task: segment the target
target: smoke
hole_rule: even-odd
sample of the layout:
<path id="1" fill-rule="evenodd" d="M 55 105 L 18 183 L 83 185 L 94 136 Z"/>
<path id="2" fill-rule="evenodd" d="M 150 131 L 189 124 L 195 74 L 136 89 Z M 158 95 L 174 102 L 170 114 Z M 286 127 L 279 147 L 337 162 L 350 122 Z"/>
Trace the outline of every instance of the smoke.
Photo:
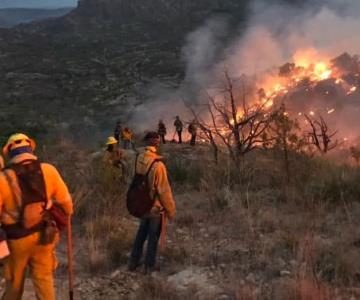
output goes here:
<path id="1" fill-rule="evenodd" d="M 158 121 L 162 120 L 166 125 L 168 133 L 167 138 L 172 138 L 174 129 L 173 124 L 176 115 L 179 115 L 185 124 L 191 120 L 192 116 L 188 109 L 188 105 L 196 103 L 203 89 L 209 86 L 213 79 L 214 73 L 214 64 L 223 51 L 223 40 L 226 36 L 228 28 L 228 24 L 226 20 L 222 18 L 212 18 L 199 28 L 188 35 L 186 39 L 186 43 L 182 50 L 182 58 L 186 64 L 185 76 L 181 85 L 175 88 L 158 82 L 153 83 L 149 89 L 147 95 L 148 101 L 136 107 L 132 111 L 132 116 L 130 120 L 130 124 L 136 131 L 141 132 L 148 130 L 156 130 Z"/>
<path id="2" fill-rule="evenodd" d="M 151 106 L 151 119 L 157 120 L 163 118 L 171 126 L 170 120 L 175 113 L 185 118 L 191 117 L 184 103 L 196 104 L 201 98 L 202 91 L 218 86 L 219 79 L 222 75 L 225 67 L 231 76 L 238 77 L 243 74 L 260 78 L 273 74 L 286 62 L 299 61 L 304 53 L 315 60 L 329 60 L 345 52 L 352 54 L 360 54 L 360 36 L 357 31 L 360 26 L 360 0 L 313 0 L 301 5 L 291 5 L 284 1 L 267 1 L 256 0 L 251 2 L 250 14 L 246 27 L 246 31 L 242 30 L 242 34 L 228 41 L 224 38 L 229 31 L 240 32 L 237 28 L 231 28 L 224 19 L 212 19 L 189 35 L 183 48 L 183 58 L 186 62 L 186 74 L 183 83 L 175 89 L 156 89 L 153 100 L 138 108 L 134 115 L 134 120 L 140 119 L 136 116 L 140 111 L 146 113 Z M 360 125 L 357 117 L 360 107 L 360 100 L 353 97 L 350 102 L 340 97 L 336 99 L 332 99 L 330 104 L 339 109 L 331 117 L 331 125 L 335 126 L 346 135 L 359 136 L 359 132 L 354 132 L 353 128 Z M 298 107 L 303 101 L 303 110 L 308 109 L 314 103 L 325 108 L 330 107 L 327 99 L 302 99 L 296 103 Z"/>
<path id="3" fill-rule="evenodd" d="M 313 1 L 302 7 L 296 7 L 277 4 L 270 6 L 264 1 L 255 1 L 252 8 L 253 16 L 250 20 L 246 34 L 234 42 L 228 49 L 229 54 L 226 58 L 227 65 L 232 66 L 233 74 L 242 73 L 251 74 L 264 72 L 270 68 L 278 66 L 292 60 L 298 52 L 308 49 L 316 49 L 318 57 L 333 58 L 346 51 L 353 54 L 360 53 L 360 36 L 357 32 L 360 24 L 358 17 L 360 13 L 360 3 L 356 0 L 342 2 L 340 6 L 336 0 L 331 1 Z"/>

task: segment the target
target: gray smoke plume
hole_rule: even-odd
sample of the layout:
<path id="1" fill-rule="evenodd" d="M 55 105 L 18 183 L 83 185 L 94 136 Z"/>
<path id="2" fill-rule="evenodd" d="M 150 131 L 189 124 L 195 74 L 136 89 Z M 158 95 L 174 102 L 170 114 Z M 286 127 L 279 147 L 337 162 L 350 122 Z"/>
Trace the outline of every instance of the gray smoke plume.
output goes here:
<path id="1" fill-rule="evenodd" d="M 345 52 L 352 54 L 360 54 L 360 36 L 358 32 L 360 25 L 360 1 L 356 0 L 317 0 L 309 1 L 302 5 L 292 5 L 286 4 L 282 1 L 266 1 L 257 0 L 252 2 L 251 12 L 245 32 L 236 38 L 225 44 L 222 39 L 227 30 L 239 31 L 235 28 L 230 28 L 224 20 L 215 19 L 207 22 L 188 36 L 187 43 L 183 49 L 183 56 L 187 63 L 185 81 L 177 89 L 157 89 L 153 100 L 139 107 L 139 111 L 147 112 L 151 106 L 152 120 L 163 118 L 172 129 L 171 119 L 175 113 L 187 118 L 191 117 L 182 99 L 193 104 L 200 100 L 201 90 L 208 90 L 217 86 L 225 67 L 233 77 L 238 77 L 244 74 L 259 78 L 278 72 L 278 68 L 287 62 L 292 62 L 305 52 L 315 60 L 329 60 Z M 332 114 L 329 122 L 341 132 L 343 137 L 354 138 L 360 135 L 358 131 L 359 125 L 358 117 L 360 110 L 360 93 L 351 96 L 351 101 L 342 97 L 332 99 L 329 105 L 329 99 L 303 99 L 297 102 L 297 109 L 306 111 L 312 107 L 313 103 L 326 109 L 330 107 L 336 107 L 336 113 Z M 133 120 L 139 119 L 136 111 Z"/>

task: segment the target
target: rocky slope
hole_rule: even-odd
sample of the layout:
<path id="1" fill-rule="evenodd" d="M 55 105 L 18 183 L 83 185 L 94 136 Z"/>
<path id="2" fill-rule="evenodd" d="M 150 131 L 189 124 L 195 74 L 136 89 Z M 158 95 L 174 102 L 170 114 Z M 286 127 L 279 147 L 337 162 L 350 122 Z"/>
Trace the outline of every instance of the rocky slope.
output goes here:
<path id="1" fill-rule="evenodd" d="M 55 128 L 77 133 L 87 128 L 107 127 L 131 105 L 136 105 L 136 101 L 143 101 L 141 93 L 149 82 L 156 78 L 166 81 L 177 82 L 181 79 L 184 67 L 181 58 L 181 49 L 187 34 L 212 15 L 225 12 L 235 16 L 243 16 L 245 1 L 225 1 L 204 0 L 195 2 L 187 1 L 165 1 L 161 0 L 143 1 L 82 0 L 73 12 L 61 18 L 20 26 L 15 29 L 0 31 L 0 74 L 3 79 L 0 83 L 0 111 L 0 135 L 5 135 L 15 130 L 25 129 L 36 135 L 42 135 Z M 6 121 L 16 115 L 15 121 L 11 124 Z M 237 19 L 243 20 L 244 16 Z"/>

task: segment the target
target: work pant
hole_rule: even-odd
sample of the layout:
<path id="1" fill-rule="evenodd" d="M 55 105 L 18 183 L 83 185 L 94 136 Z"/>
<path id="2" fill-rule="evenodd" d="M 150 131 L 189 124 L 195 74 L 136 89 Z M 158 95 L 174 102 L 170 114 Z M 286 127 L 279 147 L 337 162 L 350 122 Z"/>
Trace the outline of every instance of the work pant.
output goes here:
<path id="1" fill-rule="evenodd" d="M 178 138 L 178 143 L 181 144 L 182 142 L 182 132 L 180 129 L 178 132 L 177 130 Z"/>
<path id="2" fill-rule="evenodd" d="M 123 148 L 125 149 L 129 149 L 130 147 L 131 142 L 128 140 L 123 140 Z"/>
<path id="3" fill-rule="evenodd" d="M 196 138 L 196 132 L 195 134 L 191 134 L 191 139 L 190 144 L 191 146 L 195 146 Z"/>
<path id="4" fill-rule="evenodd" d="M 39 244 L 40 233 L 35 233 L 20 239 L 8 241 L 10 252 L 10 256 L 5 259 L 4 264 L 4 277 L 6 281 L 5 291 L 2 300 L 20 300 L 23 294 L 26 270 L 29 267 L 37 299 L 42 300 L 55 300 L 55 296 L 53 276 L 53 272 L 56 267 L 55 247 L 56 243 L 53 243 L 45 246 Z"/>
<path id="5" fill-rule="evenodd" d="M 142 219 L 139 226 L 131 254 L 130 261 L 130 265 L 138 265 L 143 251 L 143 246 L 147 238 L 148 239 L 147 250 L 145 258 L 145 270 L 153 270 L 155 266 L 158 243 L 161 231 L 161 216 L 157 216 L 153 217 L 147 217 Z"/>
<path id="6" fill-rule="evenodd" d="M 166 134 L 160 134 L 161 140 L 163 144 L 166 144 L 165 135 Z"/>

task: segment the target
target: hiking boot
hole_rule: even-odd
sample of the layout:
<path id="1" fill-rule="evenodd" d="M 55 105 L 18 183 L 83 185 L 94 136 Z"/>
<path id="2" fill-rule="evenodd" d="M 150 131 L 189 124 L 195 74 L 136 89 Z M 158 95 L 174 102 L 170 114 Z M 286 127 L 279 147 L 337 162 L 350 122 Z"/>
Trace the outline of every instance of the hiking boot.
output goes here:
<path id="1" fill-rule="evenodd" d="M 136 271 L 136 270 L 140 265 L 140 263 L 130 263 L 128 266 L 128 271 L 132 272 Z"/>
<path id="2" fill-rule="evenodd" d="M 154 266 L 145 266 L 144 273 L 146 275 L 151 275 L 153 274 L 158 273 L 159 269 Z"/>

